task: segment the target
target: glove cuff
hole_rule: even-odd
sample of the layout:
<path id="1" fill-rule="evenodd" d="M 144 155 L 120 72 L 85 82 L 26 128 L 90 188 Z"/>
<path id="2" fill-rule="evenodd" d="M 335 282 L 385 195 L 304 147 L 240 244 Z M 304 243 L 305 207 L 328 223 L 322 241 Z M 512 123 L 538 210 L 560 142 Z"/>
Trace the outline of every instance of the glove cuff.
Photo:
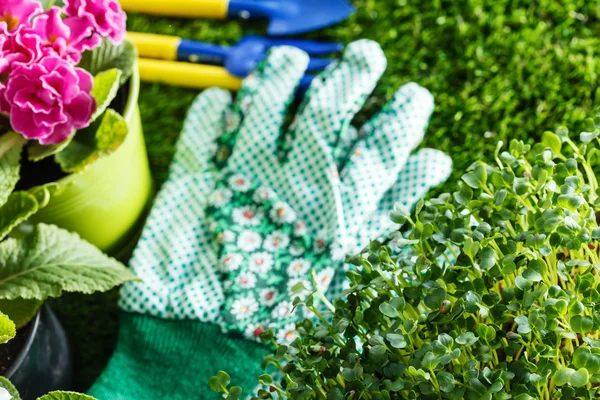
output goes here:
<path id="1" fill-rule="evenodd" d="M 224 334 L 217 325 L 188 320 L 165 320 L 143 315 L 122 312 L 120 318 L 119 340 L 116 349 L 103 373 L 88 393 L 100 400 L 164 400 L 216 399 L 220 396 L 210 390 L 207 383 L 210 377 L 216 375 L 217 371 L 223 370 L 230 374 L 232 385 L 241 386 L 244 390 L 244 394 L 251 394 L 258 383 L 257 378 L 262 372 L 260 365 L 264 355 L 270 352 L 264 345 Z"/>

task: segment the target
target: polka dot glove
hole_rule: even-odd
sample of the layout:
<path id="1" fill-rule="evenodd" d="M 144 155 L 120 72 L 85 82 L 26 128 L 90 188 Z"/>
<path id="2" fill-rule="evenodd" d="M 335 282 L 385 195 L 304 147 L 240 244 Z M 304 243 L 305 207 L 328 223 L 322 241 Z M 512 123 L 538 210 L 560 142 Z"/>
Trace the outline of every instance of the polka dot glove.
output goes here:
<path id="1" fill-rule="evenodd" d="M 131 265 L 144 282 L 126 285 L 122 292 L 121 305 L 123 309 L 169 319 L 195 319 L 222 323 L 252 336 L 262 328 L 252 317 L 260 313 L 269 324 L 277 314 L 276 305 L 286 305 L 293 300 L 292 289 L 313 288 L 305 265 L 316 267 L 325 288 L 331 279 L 328 267 L 338 268 L 344 256 L 391 227 L 384 216 L 397 200 L 409 205 L 422 196 L 427 189 L 445 179 L 452 164 L 447 156 L 432 150 L 422 150 L 409 158 L 410 153 L 421 141 L 433 107 L 433 100 L 428 91 L 415 84 L 404 85 L 387 106 L 360 130 L 351 128 L 350 122 L 363 105 L 385 69 L 386 60 L 378 44 L 368 41 L 358 41 L 349 45 L 342 59 L 316 79 L 286 130 L 286 113 L 307 64 L 307 56 L 295 48 L 274 48 L 266 62 L 245 80 L 235 103 L 228 93 L 218 89 L 206 90 L 194 103 L 187 117 L 168 180 L 158 196 Z M 321 242 L 326 257 L 316 257 L 306 264 L 296 263 L 301 273 L 293 272 L 295 260 L 304 261 L 302 255 L 292 255 L 295 242 L 304 240 L 310 246 Z M 271 276 L 279 275 L 277 285 L 262 279 L 252 261 L 271 262 L 267 252 L 274 258 Z M 258 233 L 252 223 L 261 216 L 271 227 Z M 255 200 L 268 191 L 284 208 L 278 208 L 274 201 Z M 226 298 L 224 291 L 229 295 L 226 317 L 219 317 Z M 236 197 L 236 188 L 241 192 L 251 192 L 253 196 L 243 199 Z M 275 254 L 267 249 L 277 239 L 280 247 Z M 304 232 L 303 236 L 294 234 L 298 225 Z M 227 214 L 219 214 L 220 206 L 228 208 Z M 242 266 L 233 270 L 238 261 Z"/>

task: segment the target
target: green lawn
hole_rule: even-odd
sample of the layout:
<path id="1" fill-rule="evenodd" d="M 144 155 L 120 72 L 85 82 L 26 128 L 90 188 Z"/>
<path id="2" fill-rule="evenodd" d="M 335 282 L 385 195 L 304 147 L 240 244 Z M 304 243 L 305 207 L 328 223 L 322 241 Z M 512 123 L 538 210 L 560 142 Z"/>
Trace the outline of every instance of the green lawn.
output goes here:
<path id="1" fill-rule="evenodd" d="M 436 107 L 424 144 L 448 152 L 455 161 L 455 174 L 445 187 L 450 187 L 473 160 L 490 157 L 497 141 L 513 138 L 530 139 L 563 124 L 575 131 L 581 130 L 582 122 L 600 104 L 597 99 L 600 43 L 600 4 L 589 0 L 494 0 L 490 1 L 464 0 L 367 0 L 354 2 L 359 10 L 350 20 L 338 26 L 306 37 L 347 42 L 354 39 L 367 38 L 379 41 L 388 58 L 388 70 L 371 100 L 357 119 L 358 124 L 380 107 L 403 82 L 415 81 L 429 89 L 436 99 Z M 84 390 L 101 370 L 114 345 L 116 328 L 115 292 L 107 295 L 65 297 L 56 306 L 74 341 L 78 375 L 78 389 Z M 155 85 L 142 85 L 140 104 L 152 170 L 159 184 L 164 181 L 186 110 L 197 92 Z M 129 19 L 129 30 L 173 34 L 230 45 L 245 33 L 261 32 L 262 25 L 153 18 L 132 15 Z"/>

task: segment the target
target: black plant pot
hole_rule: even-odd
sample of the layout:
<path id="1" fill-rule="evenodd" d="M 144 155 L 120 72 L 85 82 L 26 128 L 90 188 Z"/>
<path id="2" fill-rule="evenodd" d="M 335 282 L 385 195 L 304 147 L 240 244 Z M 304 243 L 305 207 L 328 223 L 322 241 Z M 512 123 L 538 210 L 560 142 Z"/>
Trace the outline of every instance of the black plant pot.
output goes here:
<path id="1" fill-rule="evenodd" d="M 57 318 L 48 305 L 45 304 L 32 322 L 32 326 L 21 351 L 10 368 L 6 371 L 5 375 L 17 388 L 23 400 L 33 400 L 53 390 L 70 390 L 72 386 L 72 362 L 69 344 L 64 330 Z"/>

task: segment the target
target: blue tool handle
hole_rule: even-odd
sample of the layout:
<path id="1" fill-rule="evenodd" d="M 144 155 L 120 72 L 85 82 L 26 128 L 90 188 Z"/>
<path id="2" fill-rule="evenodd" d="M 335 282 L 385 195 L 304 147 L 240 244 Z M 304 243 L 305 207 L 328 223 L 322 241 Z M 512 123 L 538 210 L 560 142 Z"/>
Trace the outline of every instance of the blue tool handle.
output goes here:
<path id="1" fill-rule="evenodd" d="M 253 18 L 266 18 L 277 14 L 280 6 L 277 1 L 261 0 L 262 1 L 250 0 L 229 0 L 228 16 L 232 17 Z"/>
<path id="2" fill-rule="evenodd" d="M 225 47 L 213 44 L 190 40 L 182 39 L 177 50 L 177 57 L 178 61 L 182 61 L 205 64 L 219 65 L 223 65 L 229 49 Z"/>

